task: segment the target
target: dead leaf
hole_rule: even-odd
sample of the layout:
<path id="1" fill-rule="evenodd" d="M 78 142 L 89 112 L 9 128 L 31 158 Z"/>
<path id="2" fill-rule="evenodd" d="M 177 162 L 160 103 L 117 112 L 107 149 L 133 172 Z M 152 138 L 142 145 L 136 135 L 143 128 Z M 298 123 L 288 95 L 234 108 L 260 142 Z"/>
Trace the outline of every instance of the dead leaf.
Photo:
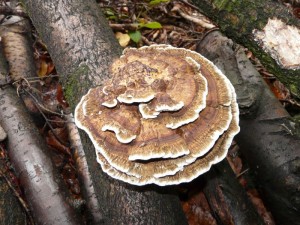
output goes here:
<path id="1" fill-rule="evenodd" d="M 212 225 L 216 225 L 216 222 L 211 213 L 210 208 L 206 199 L 204 193 L 198 190 L 198 191 L 194 193 L 189 197 L 187 201 L 183 202 L 182 203 L 183 210 L 188 220 L 189 225 L 204 225 L 208 224 Z"/>
<path id="2" fill-rule="evenodd" d="M 125 34 L 120 32 L 116 32 L 115 35 L 116 38 L 118 39 L 119 43 L 122 47 L 126 47 L 129 43 L 130 39 L 130 36 L 129 35 L 125 33 Z"/>
<path id="3" fill-rule="evenodd" d="M 46 61 L 42 59 L 40 63 L 40 68 L 38 73 L 39 77 L 43 77 L 47 75 L 48 67 L 48 65 Z"/>
<path id="4" fill-rule="evenodd" d="M 55 128 L 53 131 L 49 130 L 47 135 L 46 138 L 46 142 L 48 145 L 49 146 L 56 150 L 57 152 L 68 155 L 71 155 L 70 150 L 71 149 L 60 142 L 62 141 L 66 142 L 67 140 L 67 133 L 66 129 L 62 128 Z M 60 139 L 59 141 L 57 138 L 58 136 Z M 56 135 L 53 134 L 54 131 Z"/>

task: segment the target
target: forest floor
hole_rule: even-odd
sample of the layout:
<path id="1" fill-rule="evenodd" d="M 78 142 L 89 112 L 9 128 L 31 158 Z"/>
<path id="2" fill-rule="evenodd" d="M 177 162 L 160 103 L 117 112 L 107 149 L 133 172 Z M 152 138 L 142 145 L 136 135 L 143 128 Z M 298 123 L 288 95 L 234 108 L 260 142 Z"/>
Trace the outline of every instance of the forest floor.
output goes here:
<path id="1" fill-rule="evenodd" d="M 218 29 L 216 25 L 200 13 L 198 9 L 187 1 L 181 0 L 172 1 L 164 0 L 139 1 L 123 0 L 114 0 L 110 1 L 100 0 L 98 2 L 117 38 L 122 47 L 140 47 L 145 45 L 158 44 L 167 44 L 192 50 L 196 50 L 197 45 L 210 31 Z M 68 135 L 64 125 L 64 121 L 61 116 L 54 113 L 46 115 L 42 114 L 43 119 L 41 124 L 40 129 L 46 139 L 47 143 L 55 153 L 53 158 L 72 194 L 77 201 L 82 201 L 80 191 L 79 183 L 76 177 L 76 170 L 72 156 L 70 147 L 63 143 L 68 143 Z M 56 73 L 55 67 L 47 50 L 42 41 L 38 39 L 36 34 L 33 33 L 36 39 L 34 46 L 34 53 L 39 75 L 40 89 L 42 96 L 43 105 L 55 112 L 59 109 L 66 108 L 68 105 L 64 99 L 62 88 L 59 84 L 58 80 L 59 74 Z M 188 219 L 190 225 L 196 225 L 217 224 L 206 198 L 202 190 L 201 177 L 189 184 L 181 185 L 179 189 L 183 209 Z M 236 175 L 236 177 L 247 192 L 249 197 L 264 220 L 266 224 L 275 224 L 271 214 L 268 211 L 254 186 L 248 173 L 247 163 L 243 161 L 240 156 L 238 144 L 233 143 L 229 151 L 227 159 Z M 256 66 L 258 70 L 266 80 L 273 92 L 291 114 L 296 114 L 300 112 L 300 104 L 291 96 L 289 92 L 272 74 L 268 73 L 251 52 L 247 51 L 247 55 Z M 5 152 L 1 149 L 1 158 L 7 158 Z M 294 8 L 295 13 L 299 16 L 300 8 Z M 291 7 L 288 3 L 286 7 Z"/>

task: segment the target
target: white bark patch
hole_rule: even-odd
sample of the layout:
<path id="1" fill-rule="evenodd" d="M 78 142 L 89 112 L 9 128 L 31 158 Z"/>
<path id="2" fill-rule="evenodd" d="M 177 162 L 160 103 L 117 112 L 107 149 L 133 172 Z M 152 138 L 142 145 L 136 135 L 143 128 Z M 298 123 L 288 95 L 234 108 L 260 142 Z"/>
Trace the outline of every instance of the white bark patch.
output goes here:
<path id="1" fill-rule="evenodd" d="M 269 18 L 268 22 L 262 31 L 254 30 L 253 31 L 254 36 L 256 41 L 261 44 L 264 50 L 271 55 L 272 58 L 275 59 L 280 66 L 285 69 L 291 69 L 295 70 L 300 69 L 300 31 L 298 27 L 292 26 L 286 24 L 280 20 L 275 18 L 271 19 Z"/>

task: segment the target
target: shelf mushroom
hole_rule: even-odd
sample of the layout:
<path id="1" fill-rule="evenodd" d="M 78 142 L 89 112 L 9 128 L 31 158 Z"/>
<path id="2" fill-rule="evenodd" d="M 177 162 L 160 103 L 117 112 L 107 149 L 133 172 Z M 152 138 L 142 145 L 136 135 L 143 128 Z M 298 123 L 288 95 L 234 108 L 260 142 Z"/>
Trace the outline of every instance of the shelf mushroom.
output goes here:
<path id="1" fill-rule="evenodd" d="M 196 52 L 181 48 L 177 48 L 167 45 L 153 45 L 140 48 L 129 48 L 125 49 L 122 56 L 112 64 L 111 69 L 112 78 L 101 86 L 91 89 L 81 100 L 75 110 L 75 121 L 77 126 L 87 132 L 95 147 L 97 158 L 104 172 L 117 179 L 136 185 L 144 185 L 153 183 L 161 186 L 177 184 L 190 181 L 209 170 L 212 165 L 224 159 L 234 136 L 239 132 L 239 113 L 234 88 L 226 77 L 208 60 Z"/>

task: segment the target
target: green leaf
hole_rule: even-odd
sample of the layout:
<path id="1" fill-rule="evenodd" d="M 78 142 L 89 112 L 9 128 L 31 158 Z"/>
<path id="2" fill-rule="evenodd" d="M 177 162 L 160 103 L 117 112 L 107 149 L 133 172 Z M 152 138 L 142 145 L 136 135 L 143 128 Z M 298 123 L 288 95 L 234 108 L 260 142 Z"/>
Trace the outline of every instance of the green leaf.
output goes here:
<path id="1" fill-rule="evenodd" d="M 150 5 L 154 6 L 159 4 L 162 3 L 166 3 L 170 1 L 168 0 L 152 0 L 149 2 L 149 6 Z"/>
<path id="2" fill-rule="evenodd" d="M 130 37 L 130 39 L 136 43 L 138 43 L 141 39 L 142 35 L 141 35 L 140 31 L 136 30 L 138 31 L 133 31 L 128 33 Z"/>
<path id="3" fill-rule="evenodd" d="M 107 9 L 104 11 L 105 15 L 110 16 L 115 16 L 115 12 L 114 11 L 110 9 Z"/>
<path id="4" fill-rule="evenodd" d="M 114 20 L 118 18 L 115 16 L 108 16 L 107 19 L 112 20 Z"/>
<path id="5" fill-rule="evenodd" d="M 114 11 L 110 9 L 106 9 L 104 12 L 107 19 L 112 20 L 118 19 L 117 18 L 117 17 Z"/>
<path id="6" fill-rule="evenodd" d="M 157 29 L 162 28 L 162 25 L 158 22 L 148 22 L 150 23 L 143 24 L 139 24 L 140 29 L 141 28 L 144 27 L 152 29 Z"/>

